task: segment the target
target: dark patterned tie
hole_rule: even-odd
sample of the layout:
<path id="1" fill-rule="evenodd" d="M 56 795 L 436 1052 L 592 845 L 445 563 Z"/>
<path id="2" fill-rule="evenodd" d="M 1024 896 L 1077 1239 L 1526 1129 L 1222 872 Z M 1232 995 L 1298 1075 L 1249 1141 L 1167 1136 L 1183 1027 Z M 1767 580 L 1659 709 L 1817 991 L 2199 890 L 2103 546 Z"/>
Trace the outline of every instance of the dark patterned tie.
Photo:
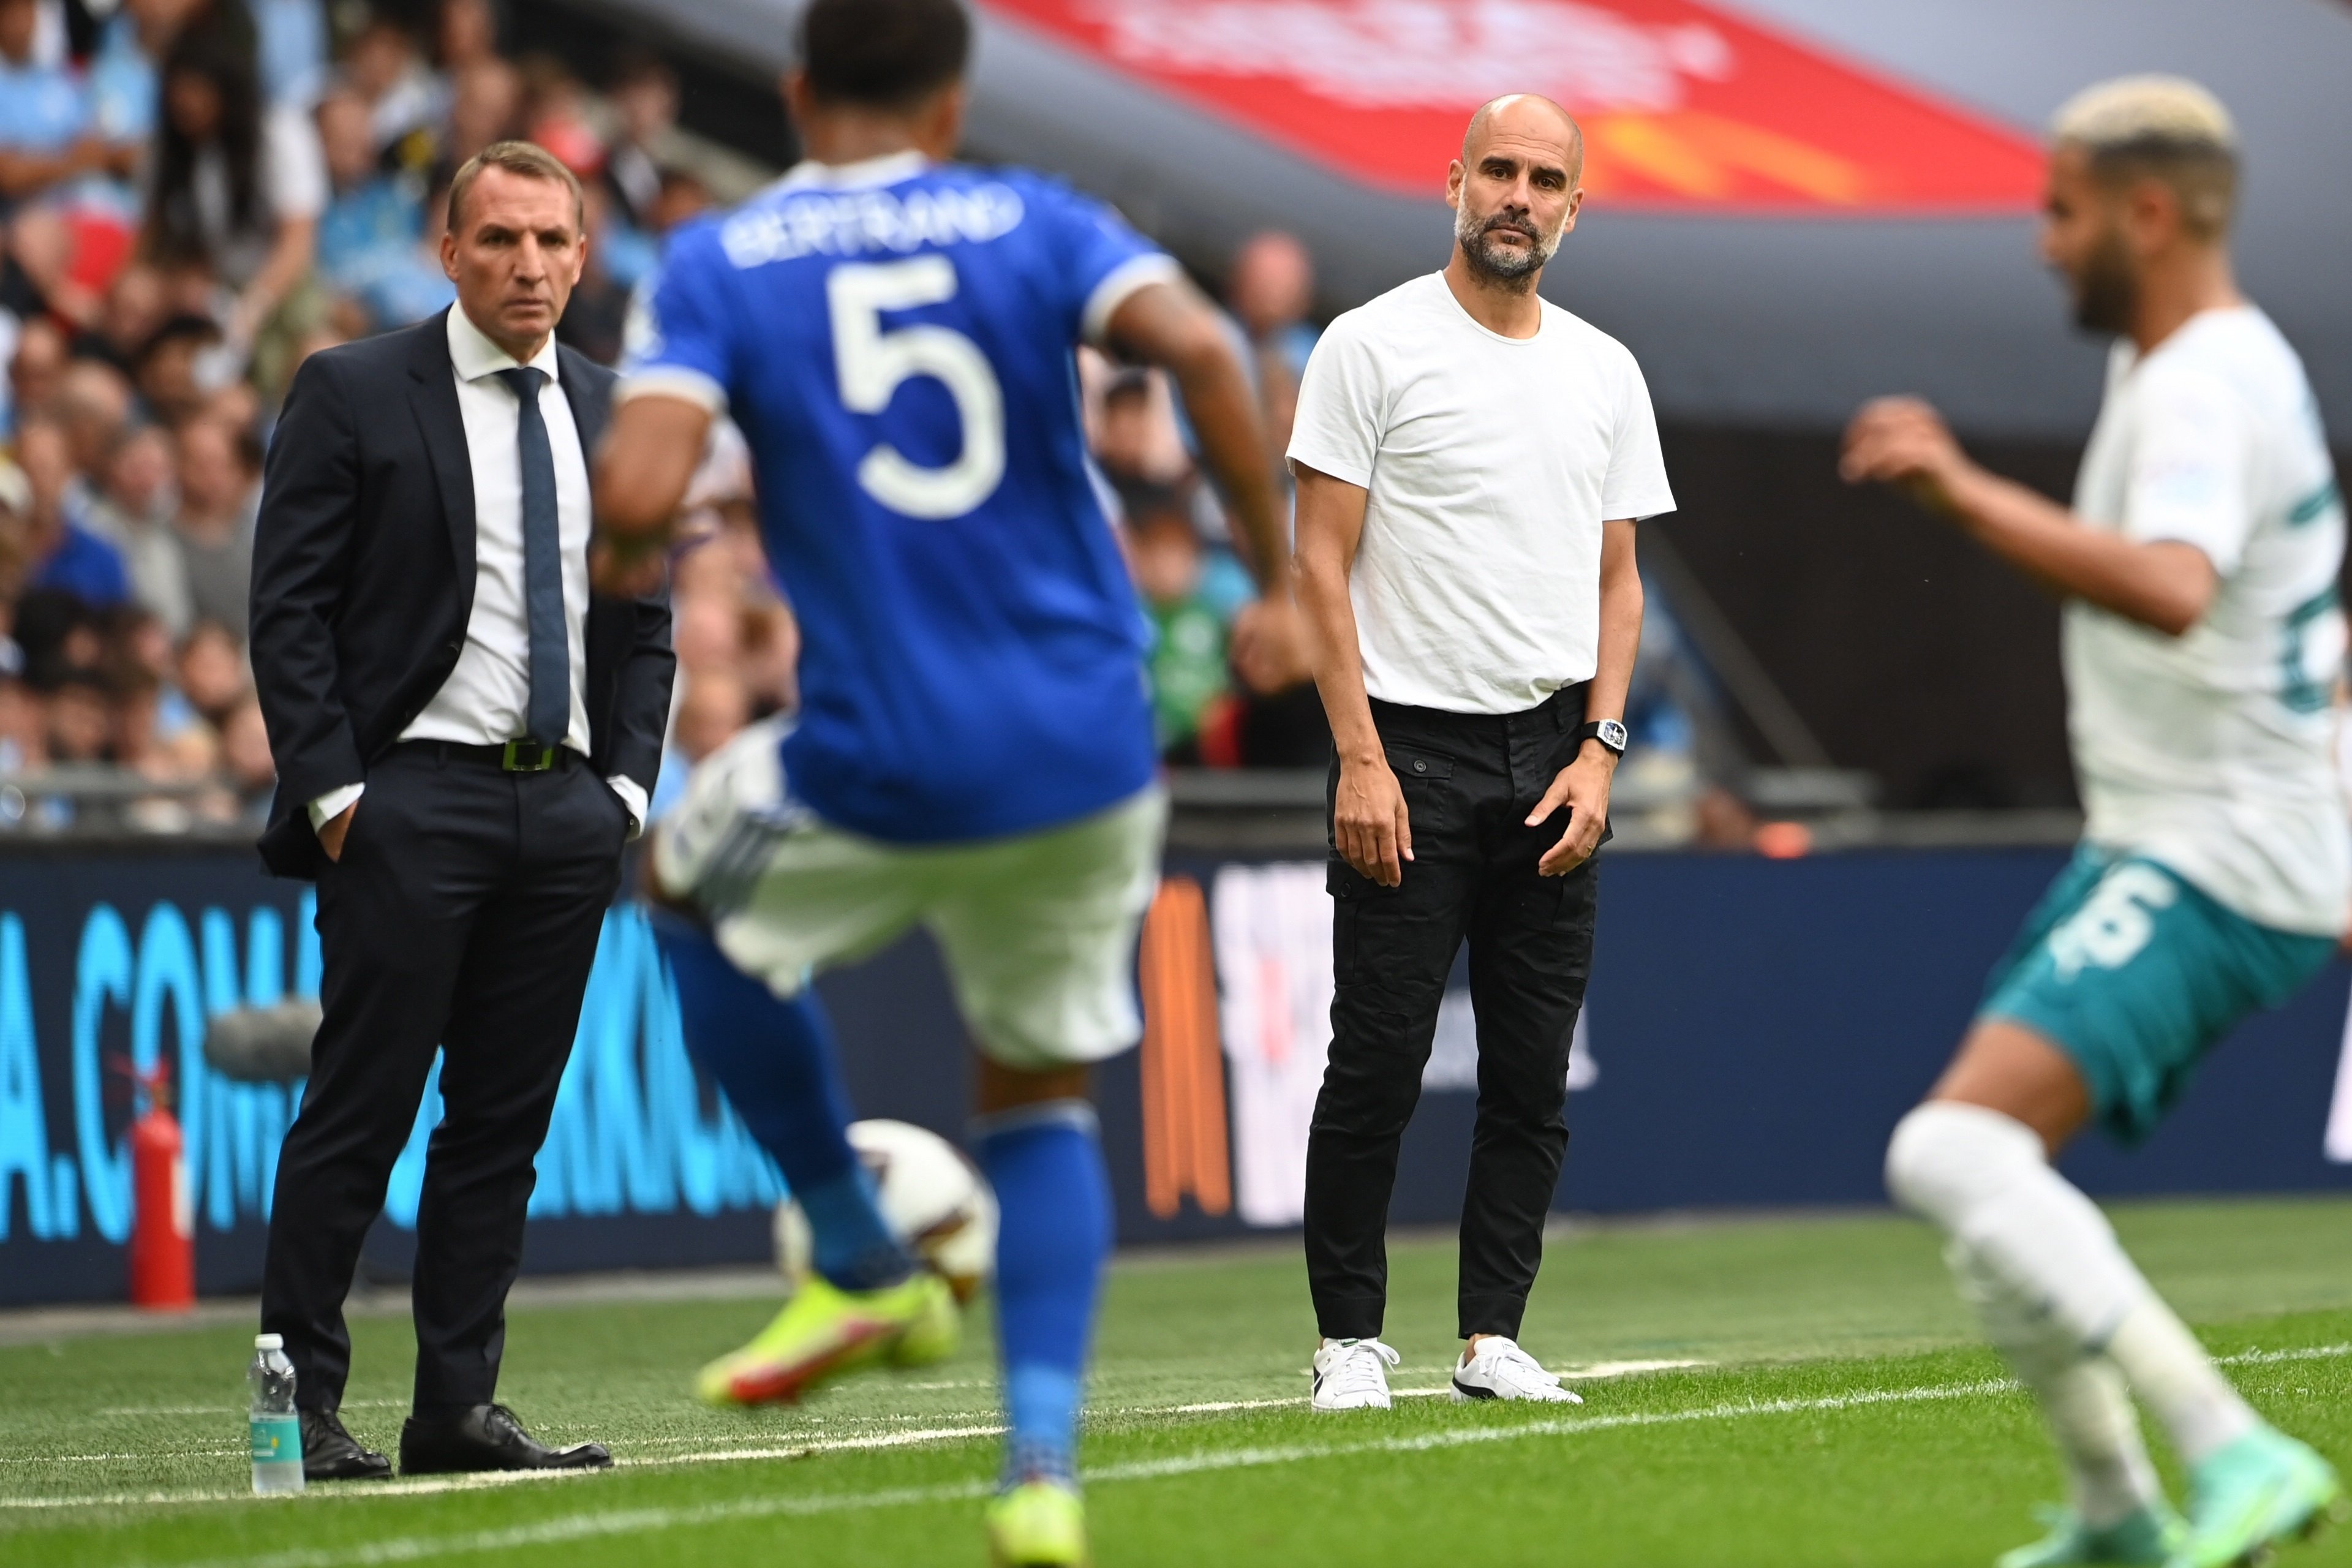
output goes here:
<path id="1" fill-rule="evenodd" d="M 563 595 L 561 532 L 551 446 L 538 398 L 545 374 L 534 367 L 520 366 L 497 372 L 515 393 L 520 407 L 519 433 L 525 595 L 529 637 L 529 694 L 526 728 L 529 738 L 551 750 L 564 740 L 570 723 L 570 665 Z"/>

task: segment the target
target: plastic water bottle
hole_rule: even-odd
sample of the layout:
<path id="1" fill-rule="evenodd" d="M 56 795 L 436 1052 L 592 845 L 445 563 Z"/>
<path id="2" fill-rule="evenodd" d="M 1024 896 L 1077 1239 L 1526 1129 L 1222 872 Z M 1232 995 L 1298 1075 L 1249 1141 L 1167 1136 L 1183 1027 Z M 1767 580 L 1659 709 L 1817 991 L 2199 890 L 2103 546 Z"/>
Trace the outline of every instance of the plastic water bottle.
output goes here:
<path id="1" fill-rule="evenodd" d="M 253 1491 L 257 1495 L 273 1495 L 303 1491 L 305 1485 L 299 1420 L 295 1403 L 296 1373 L 283 1349 L 282 1336 L 267 1332 L 255 1338 L 256 1353 L 247 1373 L 251 1389 L 250 1434 Z"/>

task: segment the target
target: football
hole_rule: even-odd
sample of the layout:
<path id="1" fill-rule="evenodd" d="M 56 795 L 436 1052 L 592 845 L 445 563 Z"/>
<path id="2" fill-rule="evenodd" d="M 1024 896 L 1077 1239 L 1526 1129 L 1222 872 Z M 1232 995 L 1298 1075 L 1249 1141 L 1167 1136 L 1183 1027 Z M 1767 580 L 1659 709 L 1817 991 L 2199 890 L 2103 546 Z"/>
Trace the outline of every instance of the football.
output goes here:
<path id="1" fill-rule="evenodd" d="M 959 1302 L 968 1305 L 987 1284 L 992 1273 L 998 1225 L 997 1203 L 984 1176 L 961 1150 L 938 1134 L 907 1122 L 877 1119 L 853 1123 L 846 1135 L 876 1183 L 881 1212 L 897 1235 L 948 1281 Z M 796 1202 L 787 1195 L 774 1212 L 776 1260 L 789 1289 L 796 1289 L 810 1269 L 812 1245 L 808 1225 Z"/>

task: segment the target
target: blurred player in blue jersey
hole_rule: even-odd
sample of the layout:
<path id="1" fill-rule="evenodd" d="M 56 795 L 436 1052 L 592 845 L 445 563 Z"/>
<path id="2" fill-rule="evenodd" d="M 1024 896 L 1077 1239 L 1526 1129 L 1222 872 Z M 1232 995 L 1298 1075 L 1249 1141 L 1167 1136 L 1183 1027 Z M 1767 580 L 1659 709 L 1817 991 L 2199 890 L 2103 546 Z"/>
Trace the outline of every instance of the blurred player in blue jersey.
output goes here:
<path id="1" fill-rule="evenodd" d="M 2054 122 L 2042 248 L 2072 286 L 2078 324 L 2117 339 L 2071 510 L 1974 464 L 1927 405 L 1901 398 L 1865 407 L 1847 435 L 1846 476 L 1900 484 L 2004 559 L 2065 595 L 2063 650 L 2073 752 L 2086 813 L 2084 842 L 1999 967 L 1958 1057 L 1892 1137 L 1885 1168 L 1892 1194 L 1944 1230 L 1957 1282 L 2047 1416 L 2072 1491 L 2049 1536 L 2002 1556 L 2000 1568 L 2126 1563 L 2209 1568 L 2256 1561 L 2337 1509 L 2342 1485 L 2320 1455 L 2273 1427 L 2240 1395 L 2126 1256 L 2099 1209 L 2049 1163 L 2091 1121 L 2128 1146 L 2154 1131 L 2211 1047 L 2252 1013 L 2284 1003 L 2331 961 L 2352 904 L 2352 839 L 2332 752 L 2347 635 L 2337 586 L 2346 544 L 2345 508 L 2303 363 L 2270 320 L 2237 290 L 2226 245 L 2240 171 L 2237 133 L 2223 106 L 2193 82 L 2151 76 L 2100 84 L 2070 100 Z M 2144 1447 L 2135 1399 L 2175 1446 L 2190 1479 L 2188 1519 L 2176 1517 Z"/>
<path id="2" fill-rule="evenodd" d="M 1086 1552 L 1072 1451 L 1097 1278 L 1112 1236 L 1108 1193 L 1086 1089 L 1088 1065 L 1130 1047 L 1139 1033 L 1129 968 L 1137 927 L 1156 883 L 1164 816 L 1141 662 L 1143 622 L 1087 468 L 1072 355 L 1082 341 L 1171 372 L 1265 595 L 1236 625 L 1235 662 L 1262 689 L 1302 675 L 1274 470 L 1239 352 L 1174 263 L 1098 205 L 1034 174 L 954 165 L 970 24 L 955 0 L 814 0 L 786 89 L 809 158 L 761 195 L 674 237 L 596 473 L 602 574 L 625 583 L 658 552 L 716 415 L 731 416 L 753 451 L 767 549 L 805 631 L 797 720 L 755 726 L 705 763 L 655 845 L 652 873 L 689 1044 L 779 1163 L 812 1224 L 817 1274 L 758 1339 L 702 1373 L 704 1397 L 730 1405 L 793 1398 L 822 1377 L 865 1363 L 919 1364 L 953 1348 L 957 1317 L 942 1281 L 918 1268 L 882 1221 L 844 1134 L 850 1115 L 823 1020 L 804 989 L 814 968 L 867 954 L 918 922 L 936 936 L 980 1052 L 977 1149 L 1003 1211 L 997 1285 L 1009 1433 L 1004 1487 L 989 1511 L 992 1546 L 1004 1563 L 1076 1563 Z"/>

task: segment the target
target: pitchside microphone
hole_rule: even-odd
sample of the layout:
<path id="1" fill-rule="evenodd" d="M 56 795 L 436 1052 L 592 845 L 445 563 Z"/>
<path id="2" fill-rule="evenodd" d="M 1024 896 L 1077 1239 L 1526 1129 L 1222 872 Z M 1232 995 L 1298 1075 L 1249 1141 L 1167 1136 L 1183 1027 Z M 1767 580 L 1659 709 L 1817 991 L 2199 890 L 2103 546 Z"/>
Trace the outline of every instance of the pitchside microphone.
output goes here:
<path id="1" fill-rule="evenodd" d="M 252 1083 L 289 1083 L 308 1077 L 311 1046 L 323 1015 L 316 998 L 287 999 L 270 1006 L 245 1006 L 218 1015 L 211 1020 L 204 1042 L 204 1055 L 210 1068 L 230 1080 Z"/>

